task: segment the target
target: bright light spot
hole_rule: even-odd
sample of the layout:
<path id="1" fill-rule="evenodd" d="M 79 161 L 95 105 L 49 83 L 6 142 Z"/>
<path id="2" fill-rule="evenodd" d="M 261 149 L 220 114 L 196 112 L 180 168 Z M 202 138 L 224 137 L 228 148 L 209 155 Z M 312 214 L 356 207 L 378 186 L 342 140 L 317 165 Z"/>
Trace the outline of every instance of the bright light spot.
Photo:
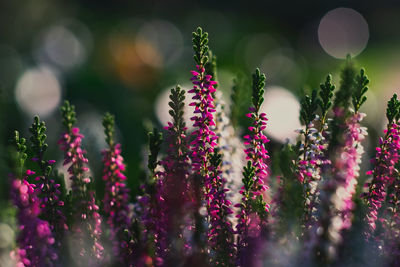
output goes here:
<path id="1" fill-rule="evenodd" d="M 170 114 L 169 113 L 170 108 L 168 104 L 170 101 L 169 97 L 170 95 L 170 89 L 176 86 L 171 86 L 166 89 L 162 91 L 156 100 L 155 105 L 155 112 L 160 122 L 163 126 L 167 126 L 168 122 L 172 122 L 172 118 Z M 186 125 L 190 130 L 192 127 L 193 122 L 189 120 L 193 116 L 194 108 L 194 107 L 188 105 L 194 100 L 191 99 L 192 95 L 193 94 L 188 94 L 186 93 L 184 112 L 184 119 L 186 123 Z M 186 88 L 191 88 L 190 84 L 189 86 L 181 86 L 181 88 L 185 89 L 186 92 Z"/>
<path id="2" fill-rule="evenodd" d="M 144 38 L 137 38 L 135 44 L 136 51 L 138 56 L 144 63 L 153 67 L 162 67 L 163 65 L 163 58 L 160 52 L 154 44 L 148 40 Z"/>
<path id="3" fill-rule="evenodd" d="M 176 61 L 181 55 L 183 51 L 183 39 L 182 34 L 176 26 L 169 22 L 161 20 L 154 20 L 143 25 L 138 31 L 137 40 L 139 40 L 143 43 L 148 43 L 156 52 L 160 54 L 161 59 L 156 58 L 153 54 L 145 53 L 138 52 L 139 57 L 146 63 L 154 67 L 162 67 L 163 64 L 170 65 Z M 146 49 L 143 50 L 146 52 Z"/>
<path id="4" fill-rule="evenodd" d="M 301 128 L 299 120 L 300 106 L 299 102 L 295 96 L 292 93 L 285 89 L 280 87 L 270 87 L 266 88 L 266 92 L 264 96 L 265 101 L 261 108 L 261 112 L 266 112 L 268 120 L 267 125 L 266 132 L 268 136 L 280 142 L 284 142 L 287 140 L 294 142 L 297 136 L 295 130 Z"/>
<path id="5" fill-rule="evenodd" d="M 47 33 L 44 41 L 45 49 L 50 59 L 55 63 L 62 66 L 67 67 L 71 67 L 79 64 L 83 62 L 85 58 L 85 51 L 83 45 L 79 41 L 75 35 L 68 29 L 60 26 L 55 26 L 50 29 Z"/>
<path id="6" fill-rule="evenodd" d="M 22 110 L 30 115 L 48 116 L 53 110 L 57 108 L 61 98 L 61 88 L 58 79 L 50 69 L 45 67 L 39 67 L 30 69 L 24 72 L 17 82 L 15 93 L 16 101 Z"/>
<path id="7" fill-rule="evenodd" d="M 348 53 L 352 56 L 356 56 L 363 51 L 367 44 L 369 37 L 369 32 L 368 25 L 363 16 L 353 9 L 345 8 L 338 8 L 328 12 L 321 20 L 318 30 L 318 35 L 319 41 L 322 47 L 327 53 L 333 57 L 343 59 Z"/>
<path id="8" fill-rule="evenodd" d="M 35 56 L 41 63 L 52 65 L 63 70 L 67 70 L 80 65 L 86 60 L 88 51 L 92 44 L 92 40 L 90 32 L 85 25 L 75 20 L 66 20 L 68 21 L 63 21 L 46 29 L 40 36 L 37 42 L 35 52 Z"/>
<path id="9" fill-rule="evenodd" d="M 107 146 L 105 141 L 104 128 L 102 124 L 102 115 L 95 110 L 91 110 L 81 115 L 79 120 L 78 125 L 81 131 L 85 136 L 86 143 L 91 144 L 99 152 Z M 88 104 L 85 105 L 86 110 L 89 110 Z M 116 133 L 118 130 L 116 128 Z"/>
<path id="10" fill-rule="evenodd" d="M 7 224 L 3 223 L 0 223 L 0 248 L 4 249 L 11 245 L 14 239 L 15 234 L 11 227 Z"/>

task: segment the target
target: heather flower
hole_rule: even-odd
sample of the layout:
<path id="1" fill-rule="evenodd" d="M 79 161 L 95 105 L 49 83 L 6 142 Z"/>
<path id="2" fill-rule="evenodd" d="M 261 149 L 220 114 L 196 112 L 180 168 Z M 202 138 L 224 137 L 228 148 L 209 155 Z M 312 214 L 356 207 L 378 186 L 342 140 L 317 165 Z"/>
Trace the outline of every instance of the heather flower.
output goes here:
<path id="1" fill-rule="evenodd" d="M 148 158 L 148 168 L 150 171 L 149 179 L 141 186 L 144 194 L 138 197 L 138 203 L 140 207 L 140 214 L 141 222 L 144 226 L 142 238 L 143 246 L 141 249 L 145 255 L 149 256 L 155 253 L 154 262 L 158 265 L 164 264 L 163 260 L 164 258 L 165 245 L 163 237 L 164 236 L 163 229 L 163 222 L 158 222 L 164 218 L 163 203 L 163 199 L 161 198 L 162 178 L 162 173 L 156 169 L 159 165 L 158 156 L 162 142 L 162 135 L 156 128 L 154 131 L 149 133 L 149 144 L 150 152 Z"/>
<path id="2" fill-rule="evenodd" d="M 110 228 L 110 237 L 113 243 L 113 251 L 119 262 L 126 265 L 132 263 L 132 243 L 127 240 L 131 239 L 126 235 L 133 235 L 130 231 L 131 218 L 129 216 L 130 210 L 128 206 L 129 202 L 129 190 L 125 183 L 127 178 L 123 173 L 125 169 L 124 159 L 121 155 L 121 145 L 114 142 L 114 116 L 113 116 L 107 112 L 103 119 L 103 125 L 105 129 L 107 148 L 102 151 L 103 159 L 103 179 L 105 182 L 105 193 L 103 201 L 104 205 L 104 211 L 107 217 L 107 222 Z"/>
<path id="3" fill-rule="evenodd" d="M 192 117 L 193 126 L 197 128 L 193 133 L 195 140 L 191 142 L 192 150 L 193 148 L 192 157 L 192 164 L 194 172 L 203 174 L 207 172 L 207 157 L 212 153 L 216 144 L 215 140 L 218 139 L 210 127 L 215 125 L 213 114 L 215 111 L 212 93 L 216 92 L 213 86 L 217 82 L 212 81 L 210 75 L 205 75 L 205 69 L 199 65 L 197 65 L 197 71 L 192 71 L 193 76 L 191 79 L 194 85 L 193 89 L 192 89 L 187 92 L 196 94 L 191 99 L 196 100 L 189 105 L 191 106 L 195 106 L 194 114 L 199 114 Z"/>
<path id="4" fill-rule="evenodd" d="M 339 150 L 335 161 L 333 165 L 335 169 L 335 180 L 338 185 L 333 201 L 335 203 L 336 209 L 341 212 L 342 222 L 339 229 L 350 229 L 352 218 L 352 212 L 354 205 L 352 200 L 357 183 L 357 179 L 359 176 L 361 157 L 364 151 L 361 142 L 365 137 L 367 135 L 366 128 L 360 126 L 360 122 L 366 115 L 358 112 L 353 114 L 346 120 L 346 129 L 344 137 L 344 146 Z"/>
<path id="5" fill-rule="evenodd" d="M 263 197 L 268 187 L 265 183 L 268 173 L 268 167 L 265 161 L 269 158 L 268 152 L 265 148 L 265 143 L 269 142 L 268 138 L 263 134 L 266 124 L 267 119 L 265 113 L 259 114 L 259 110 L 263 100 L 265 81 L 265 75 L 260 73 L 258 68 L 253 76 L 253 95 L 252 99 L 253 105 L 250 109 L 251 113 L 247 113 L 247 117 L 251 118 L 253 124 L 249 128 L 251 134 L 245 136 L 245 144 L 247 147 L 245 151 L 248 162 L 244 170 L 243 186 L 240 192 L 242 195 L 242 199 L 241 203 L 236 205 L 240 208 L 240 212 L 237 216 L 238 220 L 237 228 L 238 238 L 237 244 L 238 248 L 238 257 L 237 264 L 241 266 L 258 266 L 260 258 L 259 254 L 262 247 L 261 237 L 265 237 L 266 227 L 266 216 L 269 210 L 269 205 L 264 202 Z"/>
<path id="6" fill-rule="evenodd" d="M 18 247 L 14 253 L 14 257 L 17 262 L 17 266 L 56 266 L 58 256 L 54 248 L 55 239 L 51 230 L 49 223 L 39 218 L 41 211 L 40 207 L 41 202 L 37 195 L 37 191 L 34 184 L 28 183 L 28 177 L 35 174 L 35 171 L 28 170 L 24 173 L 21 172 L 24 167 L 24 162 L 27 157 L 25 152 L 26 148 L 24 138 L 19 138 L 19 134 L 17 131 L 14 138 L 14 142 L 17 151 L 15 160 L 16 166 L 14 174 L 11 174 L 11 191 L 10 193 L 13 203 L 18 209 L 17 213 L 18 225 L 20 231 L 18 235 L 17 242 Z"/>
<path id="7" fill-rule="evenodd" d="M 231 266 L 233 263 L 235 251 L 233 244 L 233 233 L 234 233 L 231 222 L 228 220 L 228 216 L 233 213 L 230 208 L 231 202 L 227 199 L 226 192 L 230 189 L 225 189 L 223 185 L 227 182 L 222 177 L 220 167 L 222 162 L 221 155 L 215 152 L 211 155 L 210 164 L 211 162 L 209 180 L 205 180 L 206 200 L 206 204 L 208 212 L 208 218 L 209 224 L 208 233 L 208 243 L 211 249 L 212 257 L 211 261 L 213 265 L 222 266 Z"/>
<path id="8" fill-rule="evenodd" d="M 197 64 L 196 71 L 191 71 L 193 88 L 187 92 L 195 94 L 192 98 L 194 101 L 189 105 L 195 108 L 193 117 L 191 117 L 195 129 L 192 134 L 194 139 L 190 144 L 192 164 L 193 179 L 192 180 L 193 194 L 194 232 L 193 257 L 205 258 L 199 255 L 205 254 L 205 247 L 206 241 L 203 237 L 204 228 L 205 228 L 204 216 L 200 214 L 200 210 L 203 204 L 204 198 L 202 187 L 203 185 L 206 191 L 206 198 L 212 197 L 209 193 L 213 185 L 209 183 L 212 175 L 210 168 L 210 164 L 209 159 L 213 152 L 216 145 L 217 137 L 212 129 L 215 125 L 214 116 L 215 111 L 214 98 L 213 96 L 216 91 L 214 86 L 218 83 L 212 80 L 212 76 L 205 73 L 205 65 L 208 61 L 208 34 L 203 32 L 200 27 L 193 34 L 193 48 L 195 52 L 194 58 Z M 210 199 L 205 201 L 209 203 Z"/>
<path id="9" fill-rule="evenodd" d="M 183 118 L 184 114 L 184 109 L 185 91 L 178 87 L 171 89 L 170 100 L 169 105 L 171 108 L 169 112 L 172 117 L 172 121 L 164 129 L 166 130 L 167 156 L 160 162 L 164 169 L 161 180 L 158 187 L 161 201 L 163 216 L 159 218 L 160 234 L 158 238 L 163 246 L 160 246 L 159 256 L 164 258 L 164 262 L 165 266 L 182 263 L 184 261 L 185 245 L 188 241 L 182 235 L 183 230 L 187 227 L 185 217 L 190 205 L 189 190 L 189 150 L 186 133 L 187 128 Z"/>
<path id="10" fill-rule="evenodd" d="M 399 199 L 400 195 L 398 169 L 400 142 L 400 136 L 399 115 L 400 103 L 396 94 L 389 100 L 386 114 L 388 119 L 387 129 L 384 130 L 385 136 L 379 140 L 379 147 L 377 147 L 375 157 L 370 161 L 373 163 L 374 169 L 366 173 L 373 176 L 372 181 L 364 185 L 370 189 L 362 195 L 365 199 L 368 205 L 368 209 L 366 218 L 369 227 L 365 234 L 368 239 L 372 237 L 381 245 L 382 251 L 390 266 L 397 266 L 399 263 L 398 259 L 400 252 L 398 239 L 400 236 L 400 217 L 398 213 L 400 205 Z M 374 235 L 377 224 L 380 225 L 382 232 Z"/>
<path id="11" fill-rule="evenodd" d="M 400 244 L 399 240 L 400 236 L 400 217 L 399 213 L 400 207 L 400 186 L 399 177 L 397 173 L 396 179 L 388 186 L 387 193 L 388 191 L 386 202 L 387 200 L 387 205 L 385 210 L 383 213 L 383 217 L 381 220 L 383 231 L 383 254 L 389 266 L 399 266 L 400 262 Z"/>
<path id="12" fill-rule="evenodd" d="M 71 229 L 73 233 L 73 243 L 71 249 L 77 249 L 79 254 L 80 258 L 74 258 L 78 264 L 84 264 L 88 266 L 98 266 L 103 258 L 103 247 L 100 242 L 101 232 L 101 217 L 99 213 L 99 208 L 95 202 L 94 192 L 89 189 L 92 180 L 86 175 L 89 171 L 88 164 L 88 160 L 85 155 L 86 151 L 82 149 L 81 143 L 84 136 L 80 132 L 79 128 L 73 126 L 76 120 L 74 106 L 71 106 L 67 100 L 61 109 L 63 117 L 63 123 L 66 129 L 59 141 L 61 150 L 64 151 L 64 165 L 69 165 L 68 172 L 70 176 L 71 184 L 73 223 Z"/>
<path id="13" fill-rule="evenodd" d="M 296 162 L 297 170 L 297 178 L 303 187 L 304 211 L 302 218 L 302 224 L 307 230 L 316 223 L 316 208 L 319 201 L 319 186 L 321 178 L 322 169 L 327 168 L 330 163 L 327 157 L 327 138 L 329 134 L 327 120 L 326 116 L 331 106 L 331 100 L 335 86 L 331 84 L 331 75 L 327 75 L 325 83 L 320 85 L 319 99 L 317 99 L 317 94 L 316 90 L 313 91 L 311 97 L 307 96 L 302 101 L 301 119 L 305 126 L 305 130 L 300 130 L 300 133 L 304 135 L 304 141 L 299 148 L 300 156 Z M 321 112 L 321 116 L 316 115 L 316 111 L 319 105 Z"/>
<path id="14" fill-rule="evenodd" d="M 355 192 L 360 169 L 361 157 L 364 151 L 361 143 L 367 134 L 366 129 L 359 124 L 366 115 L 359 112 L 359 108 L 366 100 L 365 94 L 368 89 L 367 85 L 369 81 L 365 75 L 363 68 L 352 86 L 353 90 L 352 99 L 354 109 L 347 112 L 342 107 L 334 107 L 334 113 L 336 125 L 335 134 L 340 134 L 330 149 L 333 156 L 332 160 L 332 166 L 323 172 L 324 178 L 321 195 L 321 205 L 319 208 L 319 223 L 315 228 L 316 234 L 315 238 L 312 242 L 317 246 L 317 257 L 321 263 L 331 262 L 337 252 L 336 248 L 342 242 L 343 238 L 342 234 L 351 227 L 354 207 L 353 198 Z"/>
<path id="15" fill-rule="evenodd" d="M 56 238 L 57 245 L 60 246 L 65 232 L 68 228 L 63 210 L 64 203 L 61 191 L 62 189 L 60 183 L 56 182 L 56 176 L 52 172 L 52 166 L 56 162 L 53 160 L 44 160 L 44 154 L 48 146 L 45 142 L 46 138 L 45 132 L 46 130 L 45 123 L 40 120 L 38 116 L 34 116 L 34 122 L 29 129 L 32 135 L 30 139 L 32 143 L 32 149 L 36 155 L 32 160 L 36 162 L 40 169 L 41 175 L 36 176 L 37 185 L 36 190 L 41 203 L 40 207 L 42 210 L 42 218 L 49 222 L 51 228 Z"/>
<path id="16" fill-rule="evenodd" d="M 387 112 L 388 122 L 387 128 L 384 132 L 385 136 L 379 139 L 379 147 L 376 148 L 375 157 L 371 161 L 374 167 L 374 169 L 367 172 L 368 175 L 373 175 L 373 180 L 365 185 L 370 190 L 362 195 L 367 202 L 368 206 L 367 219 L 369 228 L 366 234 L 369 238 L 376 229 L 376 221 L 378 218 L 378 212 L 386 198 L 387 186 L 395 181 L 396 173 L 395 165 L 399 159 L 400 139 L 400 129 L 396 121 L 393 121 L 398 114 L 398 110 L 400 103 L 397 99 L 397 95 L 394 95 L 388 104 Z"/>

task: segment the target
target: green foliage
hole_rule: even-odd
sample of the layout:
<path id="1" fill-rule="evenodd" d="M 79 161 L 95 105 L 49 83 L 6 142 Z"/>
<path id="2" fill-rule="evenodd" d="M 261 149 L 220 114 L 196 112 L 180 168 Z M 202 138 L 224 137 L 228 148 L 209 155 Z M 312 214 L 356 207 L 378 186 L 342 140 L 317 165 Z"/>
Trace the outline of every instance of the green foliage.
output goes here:
<path id="1" fill-rule="evenodd" d="M 279 216 L 281 221 L 287 223 L 279 225 L 280 230 L 284 233 L 294 230 L 299 230 L 303 209 L 302 203 L 304 202 L 302 185 L 298 182 L 295 172 L 296 168 L 295 162 L 299 154 L 299 148 L 300 142 L 296 146 L 288 144 L 285 145 L 282 150 L 279 157 L 279 165 L 282 173 L 282 177 L 280 185 L 280 197 L 278 200 L 279 204 Z"/>
<path id="2" fill-rule="evenodd" d="M 34 152 L 38 155 L 41 155 L 47 150 L 48 146 L 45 142 L 47 137 L 45 133 L 46 129 L 45 122 L 40 120 L 39 116 L 34 116 L 34 121 L 29 130 L 32 135 L 30 138 L 30 140 L 32 144 L 32 148 Z"/>
<path id="3" fill-rule="evenodd" d="M 70 104 L 69 101 L 66 100 L 60 110 L 62 114 L 62 122 L 64 126 L 68 131 L 69 132 L 71 132 L 72 127 L 76 122 L 76 117 L 75 106 Z"/>
<path id="4" fill-rule="evenodd" d="M 321 89 L 319 93 L 320 98 L 319 103 L 318 103 L 321 109 L 322 119 L 323 123 L 325 120 L 325 118 L 328 111 L 332 104 L 333 91 L 335 90 L 335 86 L 332 82 L 332 77 L 329 73 L 326 78 L 325 83 L 321 83 L 320 85 L 320 89 Z"/>
<path id="5" fill-rule="evenodd" d="M 259 195 L 254 199 L 251 199 L 250 202 L 251 209 L 259 215 L 260 219 L 264 220 L 265 219 L 266 219 L 268 214 L 266 210 L 266 203 L 263 199 L 263 196 Z"/>
<path id="6" fill-rule="evenodd" d="M 246 192 L 249 192 L 251 189 L 254 183 L 255 171 L 255 167 L 253 166 L 251 161 L 247 161 L 247 166 L 244 166 L 243 176 L 242 181 Z"/>
<path id="7" fill-rule="evenodd" d="M 180 86 L 178 84 L 176 87 L 171 89 L 171 93 L 169 97 L 170 98 L 170 102 L 168 104 L 171 109 L 169 110 L 169 114 L 172 116 L 174 123 L 175 126 L 182 131 L 186 126 L 183 116 L 184 116 L 185 96 L 185 90 L 182 90 Z"/>
<path id="8" fill-rule="evenodd" d="M 254 200 L 250 195 L 252 191 L 255 182 L 254 178 L 256 174 L 255 171 L 255 167 L 253 166 L 251 161 L 247 161 L 247 166 L 244 166 L 243 176 L 242 181 L 249 201 L 248 203 L 249 207 L 252 211 L 257 213 L 260 217 L 260 218 L 265 219 L 267 215 L 267 213 L 265 209 L 266 203 L 261 195 L 258 195 Z"/>
<path id="9" fill-rule="evenodd" d="M 264 100 L 263 96 L 264 94 L 264 90 L 266 77 L 265 74 L 261 74 L 260 70 L 257 68 L 255 72 L 252 77 L 253 78 L 252 89 L 252 102 L 257 112 L 258 112 Z"/>
<path id="10" fill-rule="evenodd" d="M 215 152 L 210 155 L 210 164 L 216 168 L 218 168 L 222 163 L 222 154 L 219 153 L 217 148 L 213 151 Z"/>
<path id="11" fill-rule="evenodd" d="M 388 102 L 387 107 L 386 114 L 388 121 L 389 125 L 390 124 L 392 123 L 394 119 L 398 120 L 400 115 L 400 100 L 397 99 L 397 94 L 394 94 L 390 100 Z"/>
<path id="12" fill-rule="evenodd" d="M 195 52 L 194 57 L 195 62 L 200 66 L 205 66 L 209 59 L 208 54 L 209 50 L 208 43 L 208 33 L 203 31 L 201 27 L 198 27 L 196 31 L 194 32 L 193 33 L 192 43 L 194 52 Z"/>
<path id="13" fill-rule="evenodd" d="M 213 54 L 211 50 L 209 50 L 208 55 L 209 60 L 208 61 L 205 65 L 205 70 L 206 74 L 211 75 L 213 81 L 217 81 L 217 58 L 215 54 Z M 218 83 L 214 85 L 214 89 L 218 87 Z"/>
<path id="14" fill-rule="evenodd" d="M 353 93 L 354 87 L 354 81 L 356 73 L 355 69 L 354 64 L 350 56 L 348 55 L 340 76 L 341 78 L 339 90 L 335 93 L 334 107 L 338 107 L 340 106 L 345 108 L 349 106 L 349 101 Z"/>
<path id="15" fill-rule="evenodd" d="M 307 125 L 316 118 L 316 111 L 318 107 L 318 103 L 317 92 L 316 90 L 313 90 L 311 96 L 307 95 L 301 100 L 301 106 L 300 117 L 302 121 L 305 125 Z"/>
<path id="16" fill-rule="evenodd" d="M 52 168 L 43 158 L 44 154 L 48 147 L 48 143 L 47 145 L 46 140 L 47 137 L 45 133 L 47 129 L 46 130 L 45 122 L 40 120 L 39 116 L 35 116 L 34 121 L 29 129 L 30 133 L 32 134 L 30 138 L 32 150 L 43 173 L 46 177 L 50 176 L 51 170 L 52 172 Z"/>
<path id="17" fill-rule="evenodd" d="M 161 146 L 163 138 L 161 132 L 159 132 L 157 128 L 154 128 L 153 132 L 148 133 L 149 143 L 149 148 L 150 152 L 148 158 L 148 167 L 152 174 L 156 173 L 155 172 L 155 168 L 157 167 L 158 163 L 157 159 Z"/>
<path id="18" fill-rule="evenodd" d="M 367 98 L 364 94 L 368 91 L 368 87 L 367 86 L 369 82 L 368 78 L 365 74 L 365 70 L 361 68 L 359 76 L 357 74 L 356 80 L 355 89 L 352 96 L 352 102 L 356 113 L 360 109 L 361 105 L 367 100 Z"/>
<path id="19" fill-rule="evenodd" d="M 115 116 L 107 112 L 104 116 L 103 119 L 102 123 L 104 128 L 104 132 L 106 136 L 106 143 L 110 146 L 108 147 L 112 147 L 114 146 L 114 142 L 115 124 Z"/>
<path id="20" fill-rule="evenodd" d="M 245 76 L 241 74 L 240 74 L 233 80 L 233 84 L 230 99 L 231 97 L 230 114 L 230 120 L 234 128 L 236 128 L 239 126 L 240 122 L 244 116 L 242 116 L 246 111 L 247 107 L 246 102 L 245 100 L 249 99 L 249 95 L 250 90 L 247 90 L 248 88 L 247 80 Z"/>
<path id="21" fill-rule="evenodd" d="M 10 154 L 12 168 L 16 173 L 19 177 L 22 177 L 24 165 L 27 158 L 26 149 L 27 151 L 26 140 L 27 139 L 20 137 L 19 131 L 15 131 L 13 137 L 10 142 L 12 146 L 12 150 Z"/>

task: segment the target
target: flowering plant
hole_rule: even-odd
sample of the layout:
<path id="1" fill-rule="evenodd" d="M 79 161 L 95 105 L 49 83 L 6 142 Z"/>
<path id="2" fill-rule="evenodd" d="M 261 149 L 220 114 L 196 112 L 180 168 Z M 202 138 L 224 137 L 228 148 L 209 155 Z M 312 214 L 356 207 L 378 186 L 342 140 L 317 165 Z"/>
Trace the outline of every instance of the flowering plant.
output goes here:
<path id="1" fill-rule="evenodd" d="M 45 124 L 36 116 L 29 130 L 31 134 L 29 151 L 25 139 L 16 131 L 10 147 L 10 194 L 17 213 L 18 234 L 15 247 L 11 255 L 17 266 L 200 266 L 284 266 L 325 265 L 334 266 L 353 265 L 356 261 L 398 267 L 400 254 L 400 188 L 399 165 L 400 133 L 400 102 L 395 95 L 389 100 L 387 110 L 387 126 L 371 161 L 371 170 L 366 173 L 372 177 L 361 193 L 361 163 L 364 152 L 363 143 L 368 130 L 361 123 L 366 114 L 359 111 L 365 100 L 369 81 L 363 69 L 357 74 L 353 62 L 349 57 L 342 71 L 340 87 L 336 90 L 331 74 L 327 76 L 319 89 L 304 97 L 301 102 L 300 119 L 304 127 L 298 130 L 298 144 L 285 144 L 280 153 L 269 154 L 269 139 L 266 134 L 269 114 L 262 112 L 268 78 L 257 68 L 252 76 L 252 95 L 248 113 L 243 115 L 237 107 L 240 83 L 236 81 L 233 91 L 231 116 L 218 88 L 216 58 L 209 49 L 207 33 L 199 27 L 193 34 L 195 68 L 191 73 L 192 88 L 186 92 L 179 85 L 171 90 L 169 106 L 170 121 L 161 131 L 156 129 L 149 134 L 148 172 L 139 189 L 129 188 L 127 180 L 136 178 L 126 176 L 122 145 L 115 140 L 115 117 L 107 112 L 103 119 L 106 146 L 102 151 L 102 177 L 104 196 L 101 200 L 94 188 L 95 174 L 90 170 L 89 159 L 84 148 L 84 136 L 77 126 L 75 108 L 67 100 L 61 108 L 64 130 L 58 142 L 63 155 L 63 165 L 67 170 L 64 177 L 54 169 L 55 160 L 44 158 L 47 149 Z M 194 110 L 190 120 L 194 129 L 189 131 L 184 116 L 187 93 L 191 97 Z M 242 136 L 236 115 L 247 117 L 249 125 Z M 350 250 L 351 245 L 360 245 L 358 250 Z M 136 196 L 131 191 L 141 191 Z"/>

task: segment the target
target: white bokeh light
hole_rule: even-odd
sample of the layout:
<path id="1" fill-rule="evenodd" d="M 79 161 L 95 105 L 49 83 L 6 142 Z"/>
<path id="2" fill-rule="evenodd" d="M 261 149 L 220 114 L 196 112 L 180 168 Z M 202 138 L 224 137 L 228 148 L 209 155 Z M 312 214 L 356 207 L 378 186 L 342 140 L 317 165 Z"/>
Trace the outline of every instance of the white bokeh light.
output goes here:
<path id="1" fill-rule="evenodd" d="M 86 61 L 90 49 L 92 45 L 92 39 L 91 34 L 87 27 L 79 21 L 72 19 L 63 20 L 43 30 L 43 31 L 37 38 L 34 52 L 34 56 L 38 62 L 48 65 L 63 71 L 69 70 L 82 64 Z"/>
<path id="2" fill-rule="evenodd" d="M 72 32 L 68 29 L 64 27 L 58 26 L 54 26 L 48 30 L 45 37 L 44 42 L 45 49 L 50 59 L 55 63 L 64 67 L 71 67 L 79 64 L 83 62 L 86 57 L 86 52 L 82 44 Z"/>
<path id="3" fill-rule="evenodd" d="M 354 10 L 349 8 L 337 8 L 330 11 L 321 19 L 318 29 L 318 39 L 324 51 L 333 57 L 341 59 L 346 58 L 348 53 L 352 56 L 356 56 L 364 50 L 367 44 L 369 37 L 369 33 L 368 24 L 361 14 Z"/>
<path id="4" fill-rule="evenodd" d="M 183 50 L 183 38 L 182 34 L 178 28 L 173 24 L 167 21 L 161 20 L 155 20 L 144 24 L 139 30 L 137 36 L 137 40 L 139 44 L 144 43 L 145 45 L 144 47 L 140 46 L 138 48 L 138 54 L 145 63 L 155 67 L 163 67 L 164 64 L 168 66 L 175 62 L 182 54 Z M 149 44 L 152 48 L 153 46 L 159 54 L 157 58 L 153 53 L 145 49 Z M 160 56 L 161 56 L 161 59 L 155 60 Z"/>
<path id="5" fill-rule="evenodd" d="M 46 116 L 56 109 L 61 99 L 61 86 L 55 74 L 47 67 L 38 67 L 36 68 L 28 69 L 20 77 L 16 85 L 15 94 L 16 100 L 20 108 L 26 113 L 32 116 L 33 115 Z"/>
<path id="6" fill-rule="evenodd" d="M 296 97 L 291 92 L 281 87 L 274 86 L 266 88 L 264 96 L 265 101 L 261 108 L 261 111 L 267 114 L 268 121 L 266 131 L 267 135 L 277 141 L 282 142 L 290 141 L 288 142 L 294 142 L 297 136 L 295 130 L 301 128 L 299 120 L 300 104 Z"/>

